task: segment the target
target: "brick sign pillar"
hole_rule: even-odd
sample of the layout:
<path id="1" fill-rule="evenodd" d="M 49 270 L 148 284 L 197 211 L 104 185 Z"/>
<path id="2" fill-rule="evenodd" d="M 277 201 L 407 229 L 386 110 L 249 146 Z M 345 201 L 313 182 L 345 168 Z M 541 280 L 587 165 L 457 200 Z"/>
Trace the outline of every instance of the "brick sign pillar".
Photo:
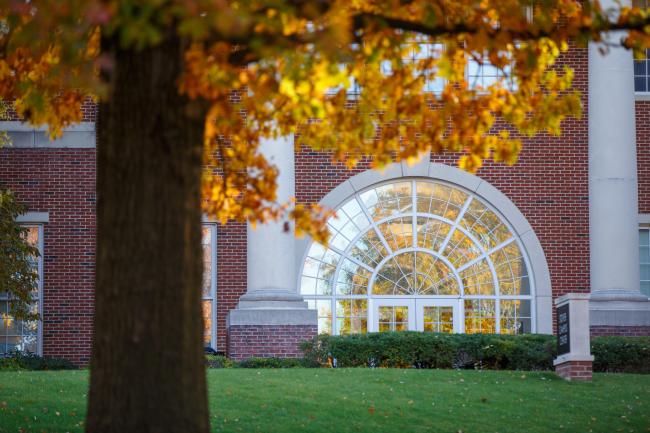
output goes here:
<path id="1" fill-rule="evenodd" d="M 284 223 L 280 221 L 261 224 L 256 228 L 248 227 L 247 238 L 247 292 L 240 298 L 236 309 L 230 311 L 227 318 L 228 348 L 228 355 L 237 361 L 251 357 L 300 357 L 301 353 L 299 346 L 302 341 L 313 338 L 317 333 L 317 311 L 307 309 L 307 304 L 297 292 L 297 283 L 295 241 L 293 230 L 285 228 Z M 295 194 L 294 143 L 292 135 L 273 139 L 263 140 L 260 144 L 261 153 L 279 170 L 277 197 L 278 202 L 288 202 Z"/>
<path id="2" fill-rule="evenodd" d="M 589 308 L 590 294 L 570 293 L 555 299 L 556 313 L 558 357 L 554 361 L 555 371 L 561 377 L 567 380 L 575 380 L 590 381 L 592 377 L 592 366 L 594 357 L 590 354 L 590 333 Z"/>

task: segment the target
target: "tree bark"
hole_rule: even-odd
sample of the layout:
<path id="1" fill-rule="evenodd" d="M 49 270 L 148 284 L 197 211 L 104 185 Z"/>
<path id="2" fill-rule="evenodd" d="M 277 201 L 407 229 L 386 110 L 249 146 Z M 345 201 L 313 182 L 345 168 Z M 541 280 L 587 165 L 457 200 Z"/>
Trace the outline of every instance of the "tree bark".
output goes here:
<path id="1" fill-rule="evenodd" d="M 199 102 L 189 101 L 178 94 L 176 83 L 182 71 L 185 43 L 171 31 L 160 45 L 142 50 L 121 49 L 116 41 L 104 39 L 102 51 L 114 53 L 115 64 L 109 74 L 110 94 L 106 102 L 100 103 L 98 123 L 97 188 L 97 254 L 94 336 L 86 432 L 176 432 L 191 433 L 209 431 L 209 421 L 203 349 L 203 322 L 201 308 L 202 268 L 200 186 L 205 107 Z"/>

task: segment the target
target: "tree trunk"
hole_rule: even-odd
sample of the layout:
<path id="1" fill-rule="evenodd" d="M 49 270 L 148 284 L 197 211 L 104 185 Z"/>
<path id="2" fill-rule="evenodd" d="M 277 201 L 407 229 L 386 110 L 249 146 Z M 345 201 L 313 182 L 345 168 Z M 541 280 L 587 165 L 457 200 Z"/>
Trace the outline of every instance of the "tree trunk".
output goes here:
<path id="1" fill-rule="evenodd" d="M 100 105 L 98 125 L 97 222 L 97 257 L 94 332 L 87 425 L 87 432 L 180 432 L 184 433 L 207 432 L 209 427 L 203 348 L 203 322 L 201 308 L 202 259 L 201 234 L 200 185 L 205 107 L 201 103 L 189 101 L 178 94 L 176 83 L 183 66 L 184 42 L 171 32 L 159 46 L 141 50 L 121 49 L 115 41 L 104 39 L 102 50 L 114 53 L 114 68 L 108 73 L 111 88 L 108 100 Z"/>

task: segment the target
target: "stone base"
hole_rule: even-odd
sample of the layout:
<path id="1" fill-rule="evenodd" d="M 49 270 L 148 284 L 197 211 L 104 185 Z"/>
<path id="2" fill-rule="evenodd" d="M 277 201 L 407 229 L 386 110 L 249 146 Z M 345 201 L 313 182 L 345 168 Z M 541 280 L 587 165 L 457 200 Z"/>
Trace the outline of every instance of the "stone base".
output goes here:
<path id="1" fill-rule="evenodd" d="M 556 374 L 566 380 L 573 381 L 592 381 L 592 374 L 593 370 L 592 361 L 565 361 L 555 365 Z"/>
<path id="2" fill-rule="evenodd" d="M 615 326 L 602 325 L 598 326 L 590 326 L 590 333 L 591 337 L 604 336 L 616 336 L 637 337 L 641 337 L 650 336 L 650 326 Z"/>
<path id="3" fill-rule="evenodd" d="M 625 293 L 620 294 L 603 291 L 591 293 L 590 310 L 590 326 L 593 336 L 593 329 L 607 329 L 613 332 L 617 327 L 622 331 L 619 333 L 605 335 L 626 335 L 626 328 L 629 330 L 635 329 L 637 330 L 650 329 L 650 301 L 647 296 L 643 295 L 639 292 Z"/>
<path id="4" fill-rule="evenodd" d="M 317 325 L 231 325 L 228 329 L 228 355 L 232 360 L 240 361 L 252 357 L 264 357 L 295 358 L 302 357 L 303 354 L 299 346 L 302 341 L 313 339 L 317 334 Z"/>

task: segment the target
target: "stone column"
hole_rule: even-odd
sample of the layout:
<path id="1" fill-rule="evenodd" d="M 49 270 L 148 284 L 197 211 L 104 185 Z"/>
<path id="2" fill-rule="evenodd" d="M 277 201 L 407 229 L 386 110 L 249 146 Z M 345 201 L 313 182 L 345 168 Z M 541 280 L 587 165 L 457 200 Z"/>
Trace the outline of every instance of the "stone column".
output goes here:
<path id="1" fill-rule="evenodd" d="M 589 43 L 589 104 L 588 111 L 589 133 L 589 174 L 591 297 L 591 326 L 627 326 L 650 325 L 650 302 L 640 292 L 637 186 L 637 178 L 635 108 L 632 53 L 621 47 L 612 47 L 604 56 L 599 53 L 599 44 Z M 624 34 L 614 31 L 609 37 L 609 42 L 618 43 Z M 613 0 L 604 0 L 600 3 L 606 8 L 617 7 Z"/>
<path id="2" fill-rule="evenodd" d="M 252 356 L 261 357 L 295 357 L 300 355 L 298 346 L 300 342 L 316 335 L 317 329 L 317 311 L 307 309 L 307 304 L 298 293 L 296 285 L 297 277 L 295 266 L 295 238 L 293 230 L 285 231 L 285 223 L 281 221 L 261 224 L 254 228 L 249 225 L 247 232 L 247 292 L 240 299 L 236 309 L 230 311 L 228 317 L 228 355 L 235 359 L 244 359 Z M 295 193 L 295 176 L 293 135 L 278 138 L 263 140 L 260 146 L 262 154 L 279 169 L 277 202 L 287 202 Z"/>

